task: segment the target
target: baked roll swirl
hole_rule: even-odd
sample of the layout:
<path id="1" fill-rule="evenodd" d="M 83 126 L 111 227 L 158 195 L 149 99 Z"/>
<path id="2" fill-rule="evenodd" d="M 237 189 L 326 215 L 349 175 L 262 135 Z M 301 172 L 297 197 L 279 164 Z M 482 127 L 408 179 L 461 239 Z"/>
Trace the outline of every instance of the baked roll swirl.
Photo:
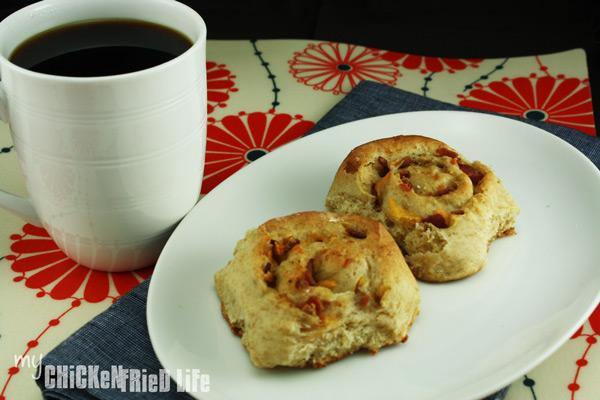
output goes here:
<path id="1" fill-rule="evenodd" d="M 322 367 L 363 348 L 375 353 L 383 346 L 407 340 L 408 331 L 419 311 L 420 295 L 416 280 L 408 268 L 396 243 L 381 223 L 359 216 L 314 211 L 298 213 L 268 221 L 256 228 L 250 229 L 236 246 L 233 257 L 227 265 L 216 273 L 214 279 L 223 314 L 235 334 L 239 336 L 253 363 L 258 367 Z"/>
<path id="2" fill-rule="evenodd" d="M 326 199 L 326 208 L 331 211 L 361 215 L 383 222 L 402 250 L 409 266 L 418 279 L 426 281 L 443 282 L 467 277 L 481 270 L 485 266 L 489 244 L 496 238 L 514 233 L 515 218 L 520 212 L 515 202 L 500 180 L 489 167 L 479 162 L 469 162 L 458 152 L 444 143 L 434 139 L 420 136 L 397 136 L 373 141 L 357 147 L 344 159 L 335 176 Z"/>

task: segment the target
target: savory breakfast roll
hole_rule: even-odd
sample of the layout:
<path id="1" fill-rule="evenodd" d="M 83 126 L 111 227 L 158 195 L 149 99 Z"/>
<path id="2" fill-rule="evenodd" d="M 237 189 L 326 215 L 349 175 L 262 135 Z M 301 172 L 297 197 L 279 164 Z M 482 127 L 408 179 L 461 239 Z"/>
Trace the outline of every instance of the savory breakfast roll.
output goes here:
<path id="1" fill-rule="evenodd" d="M 409 328 L 419 312 L 420 294 L 416 281 L 409 269 L 396 243 L 381 223 L 360 216 L 323 212 L 302 212 L 270 220 L 255 228 L 249 230 L 236 246 L 233 257 L 225 267 L 217 272 L 214 278 L 224 317 L 247 350 L 254 365 L 268 368 L 278 366 L 301 367 L 322 367 L 364 348 L 374 354 L 383 346 L 406 341 Z"/>
<path id="2" fill-rule="evenodd" d="M 399 136 L 372 141 L 360 146 L 351 151 L 341 164 L 335 176 L 326 199 L 326 208 L 331 211 L 361 215 L 383 222 L 400 247 L 409 266 L 417 279 L 426 281 L 443 282 L 467 277 L 481 270 L 485 265 L 489 244 L 496 238 L 514 233 L 515 218 L 520 212 L 517 205 L 500 180 L 489 167 L 479 162 L 470 162 L 457 151 L 440 141 L 420 136 Z"/>

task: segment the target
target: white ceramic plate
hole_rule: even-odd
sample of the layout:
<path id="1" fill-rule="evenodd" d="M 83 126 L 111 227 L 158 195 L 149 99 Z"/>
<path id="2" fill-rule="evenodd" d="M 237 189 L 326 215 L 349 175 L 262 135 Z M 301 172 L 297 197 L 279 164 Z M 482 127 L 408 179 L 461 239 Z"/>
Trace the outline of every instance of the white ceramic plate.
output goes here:
<path id="1" fill-rule="evenodd" d="M 600 172 L 588 159 L 570 145 L 548 133 L 521 122 L 472 112 L 424 111 L 378 117 L 337 126 L 285 145 L 234 174 L 201 200 L 174 232 L 160 257 L 150 285 L 147 311 L 150 336 L 159 361 L 172 373 L 193 369 L 210 377 L 209 391 L 194 394 L 202 399 L 411 399 L 458 399 L 481 398 L 520 378 L 562 345 L 589 316 L 600 299 L 600 271 L 598 267 L 600 235 Z M 212 275 L 230 260 L 235 244 L 249 229 L 271 218 L 305 210 L 324 210 L 324 199 L 339 164 L 352 148 L 370 140 L 402 134 L 419 134 L 442 140 L 472 161 L 480 160 L 493 168 L 523 210 L 516 224 L 517 235 L 496 240 L 490 247 L 486 268 L 465 280 L 442 284 L 420 283 L 422 298 L 421 312 L 410 330 L 408 342 L 382 349 L 376 356 L 360 352 L 322 369 L 291 370 L 287 369 L 264 370 L 253 367 L 239 338 L 234 336 L 223 318 Z"/>

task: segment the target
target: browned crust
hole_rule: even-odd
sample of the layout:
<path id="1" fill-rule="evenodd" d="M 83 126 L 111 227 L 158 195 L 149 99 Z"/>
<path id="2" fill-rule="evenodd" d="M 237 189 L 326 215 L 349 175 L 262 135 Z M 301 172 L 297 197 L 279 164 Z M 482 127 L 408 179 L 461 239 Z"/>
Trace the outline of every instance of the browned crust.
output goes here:
<path id="1" fill-rule="evenodd" d="M 241 338 L 243 336 L 244 332 L 243 328 L 237 324 L 233 324 L 229 318 L 225 307 L 223 303 L 221 303 L 221 310 L 222 314 L 226 321 L 228 323 L 233 334 Z"/>
<path id="2" fill-rule="evenodd" d="M 401 150 L 405 153 L 423 151 L 434 146 L 438 148 L 442 147 L 454 151 L 454 149 L 442 142 L 432 138 L 416 135 L 405 135 L 393 137 L 378 139 L 358 146 L 351 151 L 342 163 L 340 169 L 344 168 L 347 173 L 351 173 L 356 171 L 363 165 L 372 160 L 374 155 L 386 157 L 395 154 Z"/>

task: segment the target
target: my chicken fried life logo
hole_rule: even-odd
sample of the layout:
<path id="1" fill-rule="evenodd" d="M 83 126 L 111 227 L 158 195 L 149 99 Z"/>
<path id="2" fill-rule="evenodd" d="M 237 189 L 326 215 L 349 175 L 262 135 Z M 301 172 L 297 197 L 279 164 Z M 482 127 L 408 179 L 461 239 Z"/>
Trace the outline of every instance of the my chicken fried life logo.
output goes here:
<path id="1" fill-rule="evenodd" d="M 210 375 L 201 373 L 199 369 L 177 369 L 174 376 L 168 369 L 161 369 L 157 372 L 151 372 L 146 369 L 126 368 L 121 365 L 113 365 L 108 368 L 102 368 L 98 365 L 43 365 L 43 357 L 41 353 L 37 359 L 31 355 L 19 356 L 15 355 L 15 366 L 28 366 L 36 368 L 37 372 L 32 377 L 37 380 L 43 379 L 45 389 L 109 389 L 132 393 L 162 393 L 171 391 L 172 383 L 171 377 L 180 384 L 175 384 L 176 392 L 201 393 L 210 392 Z"/>

